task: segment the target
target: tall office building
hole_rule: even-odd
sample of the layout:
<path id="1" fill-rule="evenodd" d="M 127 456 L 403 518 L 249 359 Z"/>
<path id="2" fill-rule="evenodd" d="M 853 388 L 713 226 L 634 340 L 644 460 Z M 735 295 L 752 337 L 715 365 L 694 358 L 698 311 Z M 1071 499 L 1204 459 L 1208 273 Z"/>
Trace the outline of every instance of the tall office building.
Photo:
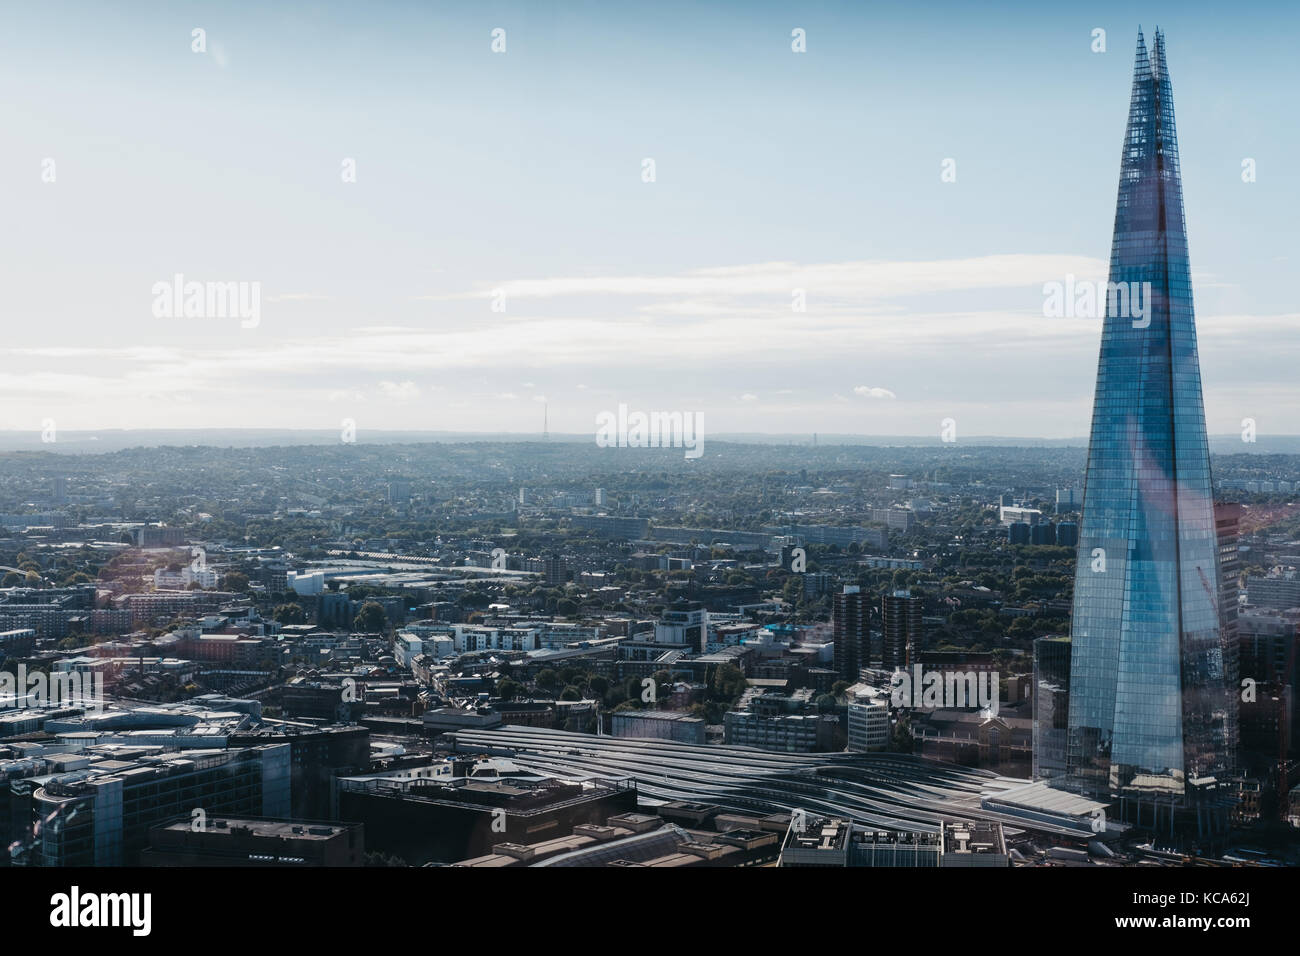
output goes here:
<path id="1" fill-rule="evenodd" d="M 395 479 L 388 482 L 387 490 L 389 504 L 396 509 L 404 509 L 409 507 L 412 490 L 412 482 L 407 479 Z"/>
<path id="2" fill-rule="evenodd" d="M 834 595 L 832 623 L 834 658 L 834 667 L 840 679 L 854 684 L 858 683 L 861 669 L 868 666 L 869 634 L 866 596 L 857 585 L 845 585 L 841 592 Z"/>
<path id="3" fill-rule="evenodd" d="M 1139 33 L 1130 111 L 1124 146 L 1080 527 L 1073 610 L 1067 781 L 1077 790 L 1115 800 L 1125 817 L 1172 831 L 1176 816 L 1188 810 L 1202 828 L 1222 821 L 1219 798 L 1233 765 L 1230 738 L 1235 697 L 1228 689 L 1219 606 L 1218 554 L 1172 96 L 1162 33 L 1157 31 L 1150 56 Z"/>
<path id="4" fill-rule="evenodd" d="M 922 600 L 906 590 L 898 590 L 884 596 L 882 603 L 882 668 L 889 670 L 910 667 L 922 634 Z"/>
<path id="5" fill-rule="evenodd" d="M 1240 503 L 1215 503 L 1214 510 L 1219 566 L 1219 599 L 1220 623 L 1224 648 L 1224 664 L 1225 682 L 1229 688 L 1238 688 L 1240 684 L 1239 600 L 1241 567 L 1239 554 L 1240 534 L 1240 521 L 1244 508 Z M 1228 742 L 1231 754 L 1235 756 L 1240 752 L 1239 705 L 1229 710 Z"/>
<path id="6" fill-rule="evenodd" d="M 1070 638 L 1061 636 L 1044 636 L 1033 641 L 1033 683 L 1032 692 L 1033 748 L 1032 775 L 1035 780 L 1057 777 L 1066 772 L 1071 648 Z"/>

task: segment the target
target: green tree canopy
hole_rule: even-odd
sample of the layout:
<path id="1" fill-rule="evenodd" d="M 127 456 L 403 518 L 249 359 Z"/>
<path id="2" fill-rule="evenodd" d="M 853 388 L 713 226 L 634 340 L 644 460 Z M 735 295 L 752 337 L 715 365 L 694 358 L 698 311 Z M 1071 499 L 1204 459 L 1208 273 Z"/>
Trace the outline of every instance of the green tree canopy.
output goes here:
<path id="1" fill-rule="evenodd" d="M 382 606 L 372 601 L 367 601 L 362 606 L 355 617 L 353 623 L 353 630 L 365 633 L 382 633 L 388 629 L 388 622 L 386 614 Z"/>

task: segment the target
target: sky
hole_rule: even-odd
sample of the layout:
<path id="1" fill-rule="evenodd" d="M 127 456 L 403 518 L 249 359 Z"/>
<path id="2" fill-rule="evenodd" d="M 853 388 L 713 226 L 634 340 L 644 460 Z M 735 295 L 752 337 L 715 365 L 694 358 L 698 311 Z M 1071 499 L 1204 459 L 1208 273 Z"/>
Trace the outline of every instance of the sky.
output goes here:
<path id="1" fill-rule="evenodd" d="M 1261 435 L 1300 433 L 1295 159 L 1300 153 L 1293 103 L 1300 72 L 1291 44 L 1300 14 L 1294 5 L 1119 4 L 815 3 L 194 3 L 54 3 L 14 5 L 0 34 L 0 303 L 0 429 L 277 427 L 540 432 L 544 409 L 552 432 L 591 433 L 602 410 L 693 411 L 709 432 L 934 435 L 950 417 L 958 434 L 1064 438 L 1088 434 L 1101 321 L 1044 316 L 1044 283 L 1105 278 L 1137 30 L 1164 29 L 1175 100 L 1209 432 L 1234 433 L 1249 416 Z M 258 313 L 171 310 L 159 301 L 175 278 L 258 290 Z"/>

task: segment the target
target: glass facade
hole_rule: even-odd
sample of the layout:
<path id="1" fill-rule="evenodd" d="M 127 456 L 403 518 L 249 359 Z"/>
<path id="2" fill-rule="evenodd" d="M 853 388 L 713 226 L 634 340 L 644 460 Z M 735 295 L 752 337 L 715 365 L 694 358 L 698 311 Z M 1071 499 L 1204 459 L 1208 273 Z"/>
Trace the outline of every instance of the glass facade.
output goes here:
<path id="1" fill-rule="evenodd" d="M 1069 637 L 1051 636 L 1035 639 L 1033 646 L 1033 754 L 1032 775 L 1035 780 L 1057 777 L 1066 773 L 1067 760 L 1071 643 Z"/>
<path id="2" fill-rule="evenodd" d="M 1079 536 L 1072 623 L 1067 779 L 1075 788 L 1095 794 L 1151 796 L 1179 803 L 1210 777 L 1221 778 L 1233 768 L 1229 736 L 1235 699 L 1228 688 L 1218 606 L 1218 554 L 1172 96 L 1162 36 L 1158 31 L 1149 55 L 1140 33 L 1129 118 L 1124 144 Z"/>

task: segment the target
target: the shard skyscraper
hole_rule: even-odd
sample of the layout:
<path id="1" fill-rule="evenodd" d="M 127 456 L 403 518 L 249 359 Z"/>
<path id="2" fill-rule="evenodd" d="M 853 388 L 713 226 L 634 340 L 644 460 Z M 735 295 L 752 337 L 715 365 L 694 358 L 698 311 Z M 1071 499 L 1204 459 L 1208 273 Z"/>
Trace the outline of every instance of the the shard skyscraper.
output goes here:
<path id="1" fill-rule="evenodd" d="M 1159 30 L 1149 54 L 1139 33 L 1128 125 L 1124 143 L 1085 484 L 1073 605 L 1066 786 L 1115 802 L 1129 819 L 1164 828 L 1189 815 L 1204 827 L 1216 827 L 1200 814 L 1218 804 L 1233 766 L 1235 695 L 1228 685 L 1218 609 L 1216 531 L 1171 86 Z"/>

